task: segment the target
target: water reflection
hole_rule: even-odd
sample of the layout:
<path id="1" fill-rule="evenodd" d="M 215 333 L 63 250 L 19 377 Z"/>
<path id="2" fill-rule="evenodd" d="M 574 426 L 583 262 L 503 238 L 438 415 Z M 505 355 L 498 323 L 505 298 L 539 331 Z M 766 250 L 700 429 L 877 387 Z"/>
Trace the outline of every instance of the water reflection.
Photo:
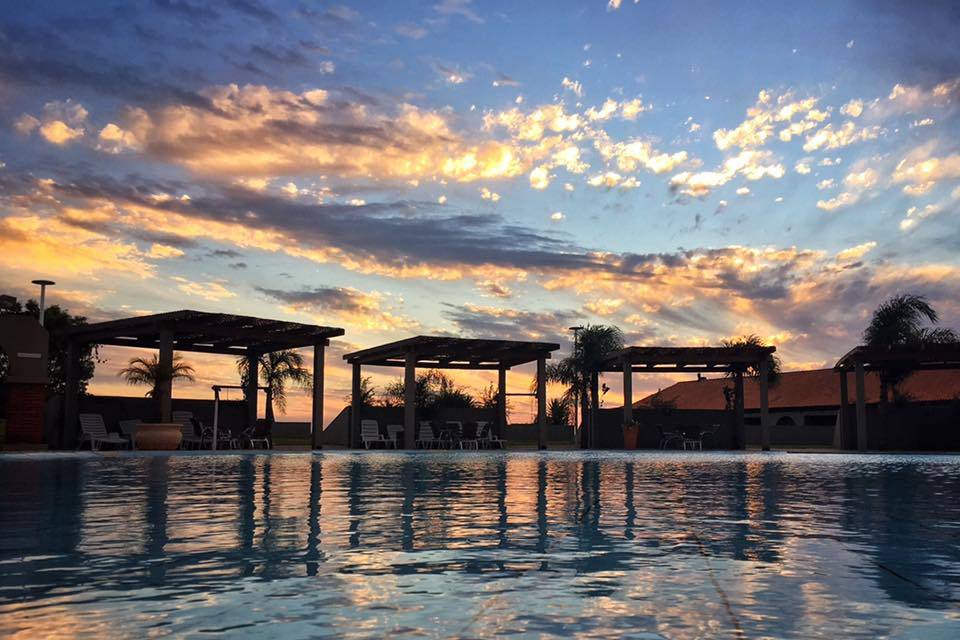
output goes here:
<path id="1" fill-rule="evenodd" d="M 914 626 L 930 634 L 960 626 L 960 458 L 696 454 L 362 454 L 201 456 L 9 456 L 0 460 L 0 632 L 32 636 L 83 631 L 122 636 L 270 629 L 293 637 L 400 634 L 491 636 L 499 633 L 628 635 L 642 631 L 672 637 L 763 635 L 806 637 L 871 636 Z"/>

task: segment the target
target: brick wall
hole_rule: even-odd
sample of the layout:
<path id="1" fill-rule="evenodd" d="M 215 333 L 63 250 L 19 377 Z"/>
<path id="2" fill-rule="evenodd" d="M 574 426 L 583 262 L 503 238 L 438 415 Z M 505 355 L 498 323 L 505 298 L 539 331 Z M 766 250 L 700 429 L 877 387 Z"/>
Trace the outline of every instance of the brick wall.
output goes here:
<path id="1" fill-rule="evenodd" d="M 10 443 L 22 443 L 39 444 L 43 443 L 44 415 L 44 409 L 46 401 L 46 386 L 42 384 L 14 383 L 7 383 L 6 406 L 7 425 L 6 430 L 6 441 Z"/>

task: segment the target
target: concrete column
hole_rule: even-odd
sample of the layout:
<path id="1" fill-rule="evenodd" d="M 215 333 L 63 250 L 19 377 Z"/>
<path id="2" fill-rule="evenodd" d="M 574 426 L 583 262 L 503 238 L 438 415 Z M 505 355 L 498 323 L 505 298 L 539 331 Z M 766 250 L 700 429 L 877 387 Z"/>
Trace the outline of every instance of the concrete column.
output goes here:
<path id="1" fill-rule="evenodd" d="M 322 341 L 314 345 L 313 352 L 313 378 L 311 423 L 312 445 L 313 449 L 322 449 L 323 416 L 324 408 L 324 367 L 325 345 Z"/>
<path id="2" fill-rule="evenodd" d="M 497 420 L 499 432 L 498 434 L 500 438 L 505 438 L 507 423 L 507 408 L 506 385 L 506 377 L 507 369 L 502 367 L 498 371 Z"/>
<path id="3" fill-rule="evenodd" d="M 848 412 L 849 398 L 847 372 L 846 370 L 842 370 L 839 375 L 840 387 L 840 407 L 834 435 L 834 447 L 838 449 L 844 449 L 849 417 Z"/>
<path id="4" fill-rule="evenodd" d="M 763 451 L 770 451 L 770 434 L 769 411 L 769 383 L 768 379 L 769 373 L 769 362 L 766 357 L 760 362 L 759 372 L 760 410 L 761 432 L 761 442 Z"/>
<path id="5" fill-rule="evenodd" d="M 78 428 L 79 374 L 79 346 L 75 341 L 70 341 L 67 346 L 66 367 L 67 366 L 64 399 L 64 422 L 58 441 L 55 446 L 65 449 L 76 448 Z"/>
<path id="6" fill-rule="evenodd" d="M 353 448 L 359 446 L 358 440 L 362 415 L 362 400 L 361 396 L 362 374 L 361 363 L 355 362 L 352 366 L 351 407 L 351 415 L 349 426 L 347 441 L 348 448 Z"/>
<path id="7" fill-rule="evenodd" d="M 416 370 L 417 354 L 411 351 L 406 354 L 404 373 L 404 446 L 408 449 L 414 449 L 416 446 Z"/>
<path id="8" fill-rule="evenodd" d="M 253 427 L 256 423 L 258 413 L 259 361 L 260 354 L 249 348 L 246 355 L 248 375 L 245 392 L 246 397 L 247 419 L 248 426 Z"/>
<path id="9" fill-rule="evenodd" d="M 735 448 L 742 450 L 746 448 L 746 433 L 744 417 L 744 389 L 743 372 L 737 371 L 734 376 L 735 394 L 735 404 L 734 408 L 735 418 L 734 422 L 735 440 Z"/>
<path id="10" fill-rule="evenodd" d="M 173 362 L 173 333 L 168 330 L 162 330 L 159 335 L 159 360 L 160 370 L 167 375 L 167 379 L 160 381 L 158 388 L 157 400 L 159 405 L 160 419 L 161 422 L 168 423 L 172 420 L 172 379 L 168 378 L 172 370 Z"/>
<path id="11" fill-rule="evenodd" d="M 546 450 L 548 442 L 548 432 L 546 410 L 547 405 L 546 400 L 546 360 L 543 356 L 537 359 L 537 388 L 538 426 L 538 446 L 540 450 Z"/>
<path id="12" fill-rule="evenodd" d="M 623 394 L 624 398 L 623 413 L 623 420 L 625 425 L 632 423 L 633 419 L 632 380 L 632 363 L 626 359 L 623 363 Z"/>
<path id="13" fill-rule="evenodd" d="M 857 446 L 858 450 L 866 452 L 868 445 L 867 438 L 868 430 L 867 428 L 865 386 L 865 372 L 863 363 L 857 362 L 855 367 L 856 403 Z"/>

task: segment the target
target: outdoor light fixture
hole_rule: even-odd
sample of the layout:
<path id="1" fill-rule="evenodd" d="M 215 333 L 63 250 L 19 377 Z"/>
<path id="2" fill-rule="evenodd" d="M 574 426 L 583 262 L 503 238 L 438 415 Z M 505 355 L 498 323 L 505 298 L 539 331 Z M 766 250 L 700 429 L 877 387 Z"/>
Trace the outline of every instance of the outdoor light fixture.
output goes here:
<path id="1" fill-rule="evenodd" d="M 42 327 L 44 325 L 45 307 L 45 291 L 46 287 L 55 285 L 55 281 L 40 279 L 32 280 L 32 284 L 39 285 L 40 287 L 39 314 L 39 322 Z"/>

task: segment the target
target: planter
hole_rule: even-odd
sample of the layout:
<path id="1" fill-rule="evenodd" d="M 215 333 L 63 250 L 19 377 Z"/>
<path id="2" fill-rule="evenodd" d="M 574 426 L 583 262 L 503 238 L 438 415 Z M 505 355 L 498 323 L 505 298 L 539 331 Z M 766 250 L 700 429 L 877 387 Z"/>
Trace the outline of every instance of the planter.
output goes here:
<path id="1" fill-rule="evenodd" d="M 623 433 L 624 449 L 633 450 L 637 449 L 640 430 L 640 424 L 631 423 L 631 424 L 623 424 Z"/>
<path id="2" fill-rule="evenodd" d="M 6 436 L 6 419 L 0 417 L 0 450 L 3 450 L 5 442 Z"/>
<path id="3" fill-rule="evenodd" d="M 137 426 L 134 436 L 135 445 L 138 450 L 169 451 L 178 449 L 182 439 L 181 425 L 176 423 L 142 423 Z"/>

